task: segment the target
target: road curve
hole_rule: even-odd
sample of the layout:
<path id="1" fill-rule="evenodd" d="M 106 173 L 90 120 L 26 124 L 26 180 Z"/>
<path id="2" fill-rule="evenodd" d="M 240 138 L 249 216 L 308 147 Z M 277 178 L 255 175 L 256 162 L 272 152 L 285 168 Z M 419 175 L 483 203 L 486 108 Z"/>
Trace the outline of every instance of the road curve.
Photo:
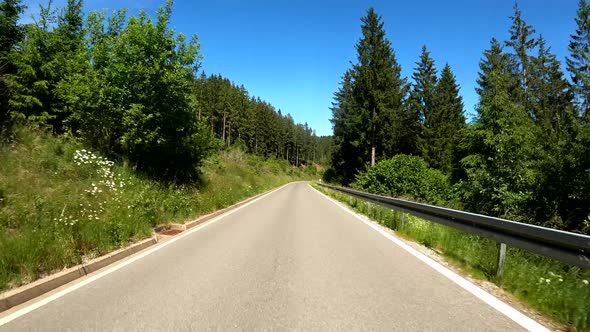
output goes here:
<path id="1" fill-rule="evenodd" d="M 348 330 L 512 331 L 523 330 L 520 326 L 466 291 L 340 208 L 304 183 L 295 183 L 264 197 L 226 217 L 186 236 L 144 257 L 1 326 L 0 331 L 71 330 L 151 331 L 252 330 Z"/>

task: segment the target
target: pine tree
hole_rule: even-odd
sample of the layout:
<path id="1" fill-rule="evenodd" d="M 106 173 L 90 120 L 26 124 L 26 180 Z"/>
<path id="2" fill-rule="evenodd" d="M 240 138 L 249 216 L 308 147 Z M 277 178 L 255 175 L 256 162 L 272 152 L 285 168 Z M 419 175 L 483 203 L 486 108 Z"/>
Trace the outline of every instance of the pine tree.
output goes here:
<path id="1" fill-rule="evenodd" d="M 385 144 L 393 140 L 392 134 L 395 130 L 393 121 L 401 106 L 402 94 L 402 88 L 405 83 L 401 76 L 401 67 L 397 62 L 390 41 L 386 38 L 381 17 L 371 7 L 368 11 L 366 16 L 361 19 L 363 36 L 356 46 L 357 54 L 357 63 L 354 67 L 354 92 L 356 101 L 362 112 L 366 113 L 366 131 L 369 137 L 371 150 L 371 165 L 374 165 L 378 154 L 382 159 L 391 155 L 392 146 Z"/>
<path id="2" fill-rule="evenodd" d="M 417 115 L 420 123 L 416 126 L 419 128 L 417 147 L 418 146 L 420 155 L 425 157 L 426 161 L 431 165 L 434 163 L 429 159 L 430 155 L 428 149 L 435 149 L 428 146 L 433 142 L 435 133 L 431 132 L 435 121 L 431 116 L 434 111 L 436 101 L 437 71 L 435 67 L 434 61 L 431 57 L 425 45 L 422 48 L 420 58 L 412 76 L 414 83 L 409 96 L 408 105 L 409 113 Z M 434 160 L 437 156 L 432 156 Z"/>
<path id="3" fill-rule="evenodd" d="M 65 130 L 64 126 L 65 122 L 72 112 L 72 107 L 81 97 L 80 84 L 85 77 L 90 65 L 84 42 L 82 0 L 68 0 L 66 6 L 59 15 L 51 8 L 52 1 L 45 7 L 41 7 L 40 17 L 36 24 L 31 24 L 26 27 L 27 37 L 21 46 L 20 52 L 14 54 L 14 63 L 17 68 L 17 72 L 9 76 L 9 83 L 13 90 L 10 101 L 12 117 L 19 119 L 39 122 L 45 124 L 51 125 L 54 131 L 61 132 Z"/>
<path id="4" fill-rule="evenodd" d="M 569 84 L 560 68 L 560 63 L 546 45 L 544 38 L 540 36 L 537 56 L 533 58 L 531 76 L 531 84 L 532 106 L 536 127 L 535 162 L 534 166 L 537 177 L 534 200 L 530 208 L 534 213 L 536 220 L 544 222 L 549 226 L 571 229 L 578 229 L 585 215 L 580 216 L 580 207 L 585 205 L 579 200 L 586 195 L 580 192 L 576 179 L 583 178 L 580 173 L 586 171 L 578 168 L 572 168 L 573 165 L 580 165 L 580 157 L 576 155 L 583 147 L 578 144 L 579 128 L 579 121 L 575 113 L 573 101 L 574 97 Z"/>
<path id="5" fill-rule="evenodd" d="M 19 18 L 25 8 L 21 0 L 3 0 L 0 4 L 0 133 L 2 132 L 3 126 L 8 119 L 8 106 L 9 92 L 8 88 L 7 75 L 16 73 L 16 68 L 8 56 L 13 49 L 22 39 L 24 35 L 23 29 L 18 23 Z"/>
<path id="6" fill-rule="evenodd" d="M 529 54 L 538 44 L 538 41 L 532 36 L 535 32 L 534 28 L 526 23 L 522 17 L 522 14 L 516 2 L 514 8 L 514 15 L 510 17 L 512 21 L 512 25 L 510 29 L 510 40 L 505 42 L 506 46 L 514 48 L 514 61 L 516 65 L 515 71 L 518 73 L 519 84 L 522 90 L 522 95 L 520 101 L 527 110 L 530 104 L 529 97 L 529 79 L 531 68 L 531 62 Z"/>
<path id="7" fill-rule="evenodd" d="M 441 170 L 447 174 L 451 174 L 458 169 L 458 158 L 455 158 L 458 154 L 457 146 L 461 139 L 462 130 L 466 128 L 462 98 L 459 94 L 459 87 L 449 64 L 446 64 L 441 73 L 441 76 L 436 87 L 436 91 L 434 107 L 428 114 L 429 120 L 429 133 L 425 148 L 425 160 L 429 163 L 431 167 Z"/>
<path id="8" fill-rule="evenodd" d="M 556 56 L 550 52 L 550 48 L 546 46 L 543 36 L 540 36 L 538 42 L 539 46 L 537 56 L 532 59 L 531 71 L 529 84 L 531 88 L 531 99 L 532 103 L 531 108 L 533 111 L 535 123 L 542 128 L 542 132 L 547 133 L 555 132 L 563 135 L 571 130 L 572 103 L 573 97 L 571 90 L 570 85 L 564 77 L 560 67 L 560 63 Z"/>
<path id="9" fill-rule="evenodd" d="M 414 83 L 409 97 L 410 107 L 414 108 L 419 115 L 421 122 L 427 130 L 431 124 L 430 112 L 434 109 L 435 105 L 437 80 L 437 71 L 433 60 L 425 45 L 422 48 L 419 62 L 416 62 L 417 67 L 415 68 L 412 77 Z"/>
<path id="10" fill-rule="evenodd" d="M 485 52 L 480 64 L 482 70 L 479 74 L 480 87 L 476 90 L 481 98 L 477 107 L 478 117 L 475 123 L 467 132 L 468 151 L 469 155 L 461 160 L 468 180 L 463 183 L 463 199 L 468 208 L 476 212 L 511 218 L 518 220 L 527 220 L 526 207 L 532 196 L 532 176 L 530 169 L 534 133 L 532 121 L 521 104 L 514 101 L 511 95 L 515 80 L 508 58 L 501 53 L 501 49 L 497 41 L 492 40 L 491 48 Z"/>
<path id="11" fill-rule="evenodd" d="M 390 41 L 386 38 L 382 20 L 371 7 L 366 16 L 361 19 L 363 36 L 356 45 L 357 55 L 357 62 L 344 76 L 341 88 L 336 94 L 332 110 L 333 114 L 332 122 L 334 127 L 336 150 L 333 155 L 333 165 L 345 183 L 350 183 L 354 179 L 354 175 L 368 162 L 374 164 L 376 160 L 391 157 L 397 150 L 401 111 L 406 89 L 406 81 L 401 76 L 401 68 L 396 59 Z"/>
<path id="12" fill-rule="evenodd" d="M 353 95 L 353 74 L 352 70 L 348 70 L 343 76 L 340 88 L 335 94 L 334 101 L 332 104 L 332 117 L 330 121 L 332 122 L 334 139 L 334 152 L 332 155 L 332 166 L 335 171 L 340 182 L 344 184 L 350 183 L 354 178 L 357 171 L 361 169 L 366 162 L 368 155 L 366 147 L 366 132 L 359 131 L 361 117 L 357 109 Z"/>
<path id="13" fill-rule="evenodd" d="M 56 82 L 50 81 L 50 73 L 46 69 L 46 64 L 53 60 L 55 54 L 54 39 L 50 27 L 56 19 L 50 1 L 46 7 L 40 6 L 39 16 L 34 24 L 27 24 L 24 28 L 26 37 L 19 46 L 19 52 L 11 53 L 11 61 L 15 68 L 14 73 L 7 75 L 7 82 L 11 93 L 8 101 L 10 114 L 10 118 L 16 121 L 21 121 L 25 120 L 33 122 L 45 124 L 54 116 L 46 105 L 52 97 L 52 88 Z"/>
<path id="14" fill-rule="evenodd" d="M 568 49 L 571 56 L 566 58 L 567 67 L 571 75 L 571 79 L 573 83 L 573 90 L 575 94 L 575 100 L 578 107 L 579 115 L 583 118 L 586 123 L 590 122 L 590 6 L 586 0 L 580 0 L 575 21 L 577 26 L 575 34 L 571 35 Z"/>

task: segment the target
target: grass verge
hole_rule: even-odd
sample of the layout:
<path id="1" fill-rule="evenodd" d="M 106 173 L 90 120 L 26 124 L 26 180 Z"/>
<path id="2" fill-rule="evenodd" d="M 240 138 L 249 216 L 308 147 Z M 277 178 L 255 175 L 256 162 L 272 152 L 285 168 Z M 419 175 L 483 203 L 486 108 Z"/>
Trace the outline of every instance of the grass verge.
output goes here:
<path id="1" fill-rule="evenodd" d="M 501 280 L 496 277 L 498 246 L 496 242 L 458 231 L 443 225 L 438 224 L 377 205 L 368 203 L 339 192 L 314 185 L 315 188 L 344 203 L 356 211 L 395 231 L 400 236 L 417 242 L 427 247 L 435 249 L 456 266 L 469 272 L 473 277 L 490 281 L 512 294 L 532 308 L 557 321 L 582 331 L 590 330 L 590 272 L 515 248 L 508 247 L 504 275 Z"/>
<path id="2" fill-rule="evenodd" d="M 148 179 L 122 164 L 113 163 L 90 151 L 85 150 L 78 141 L 65 137 L 56 137 L 37 130 L 20 128 L 11 143 L 0 145 L 0 291 L 14 288 L 44 276 L 114 250 L 152 235 L 154 226 L 165 223 L 185 221 L 230 205 L 288 182 L 318 176 L 313 169 L 294 168 L 285 161 L 267 160 L 235 150 L 223 151 L 205 161 L 203 168 L 203 183 L 200 187 L 165 184 Z"/>

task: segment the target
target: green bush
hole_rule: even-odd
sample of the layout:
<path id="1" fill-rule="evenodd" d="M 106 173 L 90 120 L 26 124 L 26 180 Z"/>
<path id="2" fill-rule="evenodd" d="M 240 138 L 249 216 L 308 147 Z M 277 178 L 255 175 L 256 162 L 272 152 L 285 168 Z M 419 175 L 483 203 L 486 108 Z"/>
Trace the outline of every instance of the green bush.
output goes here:
<path id="1" fill-rule="evenodd" d="M 443 204 L 453 199 L 453 192 L 452 187 L 447 176 L 437 170 L 429 168 L 425 161 L 418 157 L 406 155 L 397 155 L 390 159 L 379 162 L 375 166 L 364 172 L 357 175 L 356 180 L 352 187 L 362 190 L 378 194 L 415 199 L 434 204 Z"/>

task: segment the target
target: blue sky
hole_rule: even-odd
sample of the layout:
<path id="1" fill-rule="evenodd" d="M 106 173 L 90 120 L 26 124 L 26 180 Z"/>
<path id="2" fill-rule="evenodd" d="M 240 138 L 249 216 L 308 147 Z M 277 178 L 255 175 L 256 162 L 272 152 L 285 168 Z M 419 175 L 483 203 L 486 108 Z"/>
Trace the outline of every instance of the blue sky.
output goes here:
<path id="1" fill-rule="evenodd" d="M 356 57 L 354 46 L 361 36 L 360 19 L 372 5 L 383 18 L 385 29 L 394 49 L 404 76 L 410 77 L 423 44 L 427 46 L 440 72 L 446 61 L 450 64 L 460 85 L 466 114 L 473 114 L 477 96 L 474 91 L 479 61 L 491 38 L 495 37 L 502 41 L 507 40 L 514 0 L 384 1 L 320 0 L 310 1 L 266 0 L 243 1 L 231 0 L 200 1 L 176 0 L 171 25 L 187 35 L 197 34 L 202 45 L 203 68 L 208 74 L 219 73 L 246 87 L 252 95 L 259 96 L 285 113 L 291 113 L 297 122 L 307 122 L 320 135 L 331 135 L 330 110 L 333 94 L 337 90 L 342 75 Z M 525 20 L 544 36 L 552 50 L 563 62 L 567 54 L 569 35 L 574 32 L 578 0 L 520 0 L 519 4 Z M 85 0 L 85 10 L 112 10 L 125 6 L 133 13 L 145 7 L 150 13 L 163 4 L 165 0 Z M 28 1 L 30 17 L 40 1 Z M 54 0 L 54 4 L 61 6 L 65 0 Z"/>

